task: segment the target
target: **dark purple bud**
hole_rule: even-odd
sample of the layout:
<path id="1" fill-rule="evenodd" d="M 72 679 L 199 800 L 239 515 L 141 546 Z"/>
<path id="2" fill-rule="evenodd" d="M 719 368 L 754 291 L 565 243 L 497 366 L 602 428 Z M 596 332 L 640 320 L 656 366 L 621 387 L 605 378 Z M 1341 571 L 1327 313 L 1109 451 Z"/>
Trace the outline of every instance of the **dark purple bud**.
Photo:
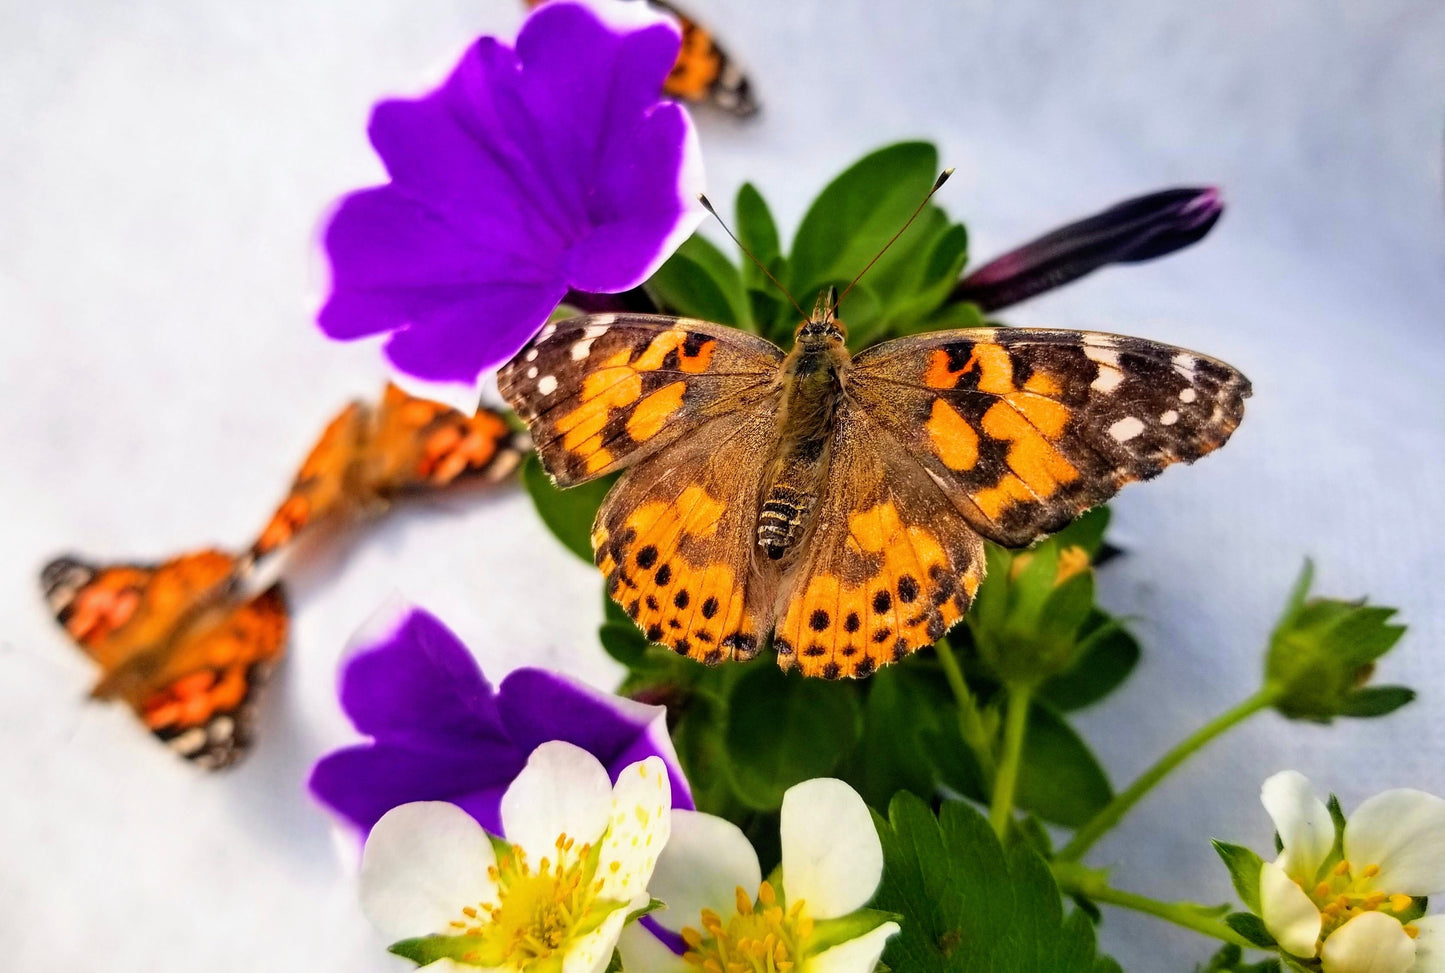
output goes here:
<path id="1" fill-rule="evenodd" d="M 986 312 L 1006 307 L 1071 282 L 1109 264 L 1139 262 L 1160 257 L 1202 240 L 1218 220 L 1224 207 L 1217 187 L 1168 189 L 1127 200 L 1097 214 L 1051 232 L 993 260 L 964 277 L 952 293 L 952 300 L 972 301 Z"/>
<path id="2" fill-rule="evenodd" d="M 615 294 L 593 293 L 570 289 L 561 302 L 585 314 L 608 313 L 658 313 L 659 309 L 641 287 Z"/>

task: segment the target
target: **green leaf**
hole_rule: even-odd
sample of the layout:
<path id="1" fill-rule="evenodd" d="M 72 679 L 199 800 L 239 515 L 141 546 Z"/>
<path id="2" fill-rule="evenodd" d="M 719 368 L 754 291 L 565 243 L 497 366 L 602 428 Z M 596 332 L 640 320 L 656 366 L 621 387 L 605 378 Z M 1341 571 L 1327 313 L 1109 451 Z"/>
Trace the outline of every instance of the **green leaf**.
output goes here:
<path id="1" fill-rule="evenodd" d="M 735 205 L 738 235 L 742 243 L 760 263 L 772 270 L 774 263 L 783 258 L 779 234 L 768 205 L 758 190 L 750 183 L 744 183 L 739 190 Z M 743 277 L 746 286 L 772 290 L 773 285 L 752 261 L 745 261 L 743 265 Z"/>
<path id="2" fill-rule="evenodd" d="M 629 619 L 627 623 L 607 622 L 602 625 L 599 631 L 599 639 L 605 651 L 616 661 L 630 668 L 641 662 L 647 651 L 648 644 L 644 636 Z"/>
<path id="3" fill-rule="evenodd" d="M 736 682 L 730 695 L 726 739 L 727 754 L 738 795 L 747 805 L 763 811 L 780 807 L 784 790 L 792 785 L 811 778 L 829 775 L 837 764 L 858 743 L 860 715 L 856 689 L 851 683 L 808 679 L 796 673 L 784 673 L 774 665 L 756 666 Z"/>
<path id="4" fill-rule="evenodd" d="M 1118 968 L 1108 958 L 1097 956 L 1092 923 L 1079 911 L 1065 917 L 1058 889 L 1043 859 L 1024 842 L 1004 851 L 981 814 L 961 802 L 944 803 L 937 818 L 918 797 L 902 793 L 891 803 L 887 820 L 876 818 L 884 853 L 884 874 L 872 906 L 902 914 L 901 932 L 888 941 L 883 960 L 896 971 L 1050 971 L 1054 973 L 1095 973 Z"/>
<path id="5" fill-rule="evenodd" d="M 1055 710 L 1037 700 L 1031 708 L 1022 756 L 1015 804 L 1022 810 L 1033 812 L 1047 822 L 1077 828 L 1090 819 L 1112 799 L 1113 792 L 1103 768 L 1082 739 Z M 929 748 L 944 784 L 959 794 L 985 803 L 989 797 L 973 754 L 958 736 L 957 728 L 950 725 L 934 736 L 934 745 Z"/>
<path id="6" fill-rule="evenodd" d="M 1243 958 L 1243 950 L 1238 946 L 1231 943 L 1221 947 L 1205 966 L 1196 966 L 1196 973 L 1279 973 L 1280 967 L 1277 959 L 1266 959 L 1259 962 L 1246 964 Z"/>
<path id="7" fill-rule="evenodd" d="M 1077 546 L 1083 548 L 1092 560 L 1098 553 L 1103 543 L 1104 536 L 1111 519 L 1110 507 L 1100 506 L 1089 510 L 1053 536 L 1054 541 L 1061 547 Z"/>
<path id="8" fill-rule="evenodd" d="M 1233 885 L 1243 904 L 1254 913 L 1260 910 L 1259 890 L 1260 877 L 1263 862 L 1258 854 L 1245 847 L 1215 840 L 1212 844 L 1215 850 L 1228 869 Z"/>
<path id="9" fill-rule="evenodd" d="M 527 492 L 544 524 L 563 545 L 589 563 L 594 563 L 590 539 L 592 525 L 603 499 L 615 480 L 616 476 L 603 477 L 569 489 L 562 489 L 556 486 L 542 468 L 535 454 L 531 454 L 526 459 L 522 472 L 522 479 Z"/>
<path id="10" fill-rule="evenodd" d="M 903 917 L 896 913 L 867 908 L 857 910 L 842 917 L 817 921 L 813 931 L 806 943 L 806 949 L 809 954 L 815 955 L 835 946 L 866 935 L 887 922 L 899 922 Z"/>
<path id="11" fill-rule="evenodd" d="M 1070 711 L 1092 705 L 1111 693 L 1125 681 L 1139 661 L 1141 650 L 1137 640 L 1114 618 L 1095 607 L 1079 631 L 1081 650 L 1079 656 L 1070 668 L 1044 682 L 1039 689 L 1039 696 L 1060 711 Z"/>
<path id="12" fill-rule="evenodd" d="M 646 283 L 645 289 L 656 303 L 674 313 L 752 330 L 751 312 L 740 272 L 717 247 L 699 234 L 693 234 Z"/>
<path id="13" fill-rule="evenodd" d="M 1266 928 L 1262 920 L 1257 916 L 1251 913 L 1238 912 L 1226 916 L 1224 921 L 1233 930 L 1248 941 L 1261 948 L 1272 948 L 1277 945 L 1276 941 Z"/>
<path id="14" fill-rule="evenodd" d="M 861 741 L 842 776 L 874 808 L 885 811 L 894 794 L 906 790 L 929 801 L 936 792 L 937 771 L 930 755 L 930 740 L 940 732 L 942 719 L 953 720 L 953 700 L 942 681 L 924 667 L 912 663 L 885 667 L 867 680 Z"/>

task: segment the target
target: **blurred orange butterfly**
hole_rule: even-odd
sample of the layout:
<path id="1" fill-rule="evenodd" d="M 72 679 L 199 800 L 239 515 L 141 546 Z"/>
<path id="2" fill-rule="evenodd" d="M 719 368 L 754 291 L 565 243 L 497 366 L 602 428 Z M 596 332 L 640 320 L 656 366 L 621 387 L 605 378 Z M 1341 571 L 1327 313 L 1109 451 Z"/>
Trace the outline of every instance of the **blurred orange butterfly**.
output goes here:
<path id="1" fill-rule="evenodd" d="M 665 0 L 631 0 L 631 2 L 645 2 L 677 19 L 682 31 L 682 43 L 678 58 L 664 86 L 664 92 L 673 97 L 696 103 L 709 104 L 741 118 L 757 113 L 759 106 L 753 94 L 750 80 L 717 40 L 714 34 Z M 547 0 L 525 0 L 531 8 L 539 6 Z"/>
<path id="2" fill-rule="evenodd" d="M 252 740 L 256 691 L 284 652 L 289 619 L 282 584 L 261 582 L 258 565 L 316 524 L 378 513 L 395 497 L 441 488 L 463 479 L 500 480 L 517 467 L 526 439 L 511 431 L 502 415 L 482 407 L 472 417 L 431 401 L 415 398 L 389 384 L 379 406 L 354 402 L 331 421 L 306 459 L 285 499 L 244 555 L 210 548 L 178 556 L 157 565 L 117 564 L 97 565 L 75 557 L 58 558 L 42 570 L 42 586 L 57 621 L 103 671 L 92 696 L 125 701 L 156 736 L 199 765 L 215 769 L 235 762 Z"/>

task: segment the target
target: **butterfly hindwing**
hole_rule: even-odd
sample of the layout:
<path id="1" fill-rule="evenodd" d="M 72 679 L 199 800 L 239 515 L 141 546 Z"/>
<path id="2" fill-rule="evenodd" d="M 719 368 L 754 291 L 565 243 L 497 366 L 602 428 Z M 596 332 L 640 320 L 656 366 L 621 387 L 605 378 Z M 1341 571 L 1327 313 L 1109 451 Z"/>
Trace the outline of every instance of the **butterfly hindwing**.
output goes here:
<path id="1" fill-rule="evenodd" d="M 875 425 L 863 408 L 845 399 L 834 431 L 830 475 L 813 524 L 779 612 L 774 644 L 781 666 L 797 665 L 805 676 L 862 677 L 935 641 L 965 613 L 984 574 L 982 541 L 949 500 L 942 487 L 914 462 L 888 433 Z"/>
<path id="2" fill-rule="evenodd" d="M 690 319 L 634 314 L 599 314 L 582 316 L 547 325 L 531 343 L 498 373 L 499 391 L 530 427 L 540 461 L 560 486 L 570 486 L 636 463 L 695 431 L 714 416 L 740 414 L 774 392 L 782 351 L 767 341 L 733 328 Z"/>
<path id="3" fill-rule="evenodd" d="M 607 592 L 644 631 L 647 639 L 706 664 L 754 656 L 772 628 L 772 601 L 778 578 L 773 566 L 754 564 L 756 504 L 765 468 L 758 458 L 770 452 L 777 435 L 771 406 L 764 404 L 738 415 L 711 421 L 674 446 L 635 466 L 612 488 L 599 511 L 592 537 L 599 567 L 607 577 Z"/>
<path id="4" fill-rule="evenodd" d="M 988 538 L 1009 546 L 1023 546 L 1113 496 L 1124 483 L 1152 478 L 1173 462 L 1190 462 L 1222 445 L 1241 420 L 1250 384 L 1235 368 L 1214 359 L 1157 342 L 1097 333 L 1032 329 L 989 328 L 906 337 L 867 349 L 853 359 L 847 391 L 944 489 L 972 526 Z"/>
<path id="5" fill-rule="evenodd" d="M 388 384 L 364 450 L 363 489 L 382 498 L 440 488 L 462 479 L 500 480 L 513 471 L 521 458 L 523 444 L 500 413 L 480 405 L 471 416 L 432 400 L 412 396 L 393 384 Z"/>
<path id="6" fill-rule="evenodd" d="M 226 766 L 237 760 L 251 743 L 254 729 L 255 694 L 284 652 L 288 621 L 287 604 L 279 582 L 246 602 L 227 605 L 179 633 L 163 665 L 152 680 L 157 687 L 136 695 L 131 701 L 139 717 L 151 731 L 177 753 L 211 770 Z"/>

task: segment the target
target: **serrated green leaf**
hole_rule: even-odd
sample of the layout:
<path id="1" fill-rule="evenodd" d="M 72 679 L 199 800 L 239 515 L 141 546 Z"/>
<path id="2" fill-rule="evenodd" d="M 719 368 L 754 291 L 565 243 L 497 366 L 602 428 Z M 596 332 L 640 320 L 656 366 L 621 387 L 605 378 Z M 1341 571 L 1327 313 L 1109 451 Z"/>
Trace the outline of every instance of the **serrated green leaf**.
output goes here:
<path id="1" fill-rule="evenodd" d="M 1252 913 L 1238 912 L 1227 915 L 1224 921 L 1233 930 L 1248 941 L 1261 948 L 1272 948 L 1277 945 L 1276 941 L 1266 928 L 1262 920 Z"/>
<path id="2" fill-rule="evenodd" d="M 729 764 L 737 794 L 749 807 L 768 811 L 780 807 L 784 790 L 796 783 L 829 774 L 859 741 L 860 711 L 856 688 L 850 683 L 808 679 L 796 673 L 784 673 L 773 665 L 755 666 L 736 682 L 729 697 L 726 743 Z"/>
<path id="3" fill-rule="evenodd" d="M 894 794 L 905 790 L 928 800 L 936 793 L 937 771 L 929 753 L 931 738 L 938 733 L 942 719 L 953 719 L 953 700 L 945 685 L 935 674 L 916 664 L 886 666 L 864 683 L 863 726 L 860 744 L 840 775 L 874 808 L 885 811 Z"/>
<path id="4" fill-rule="evenodd" d="M 774 263 L 783 257 L 779 234 L 769 207 L 759 191 L 750 183 L 744 183 L 738 193 L 735 205 L 738 235 L 743 245 L 762 264 L 771 270 Z M 762 289 L 770 289 L 775 287 L 752 261 L 743 262 L 743 277 L 747 286 Z"/>
<path id="5" fill-rule="evenodd" d="M 1232 883 L 1243 904 L 1251 911 L 1258 912 L 1260 908 L 1259 891 L 1260 878 L 1263 862 L 1258 854 L 1245 847 L 1216 840 L 1211 843 L 1215 850 L 1228 869 Z"/>
<path id="6" fill-rule="evenodd" d="M 893 969 L 915 971 L 1055 971 L 1059 973 L 1096 973 L 1117 968 L 1109 959 L 1097 956 L 1092 925 L 1082 912 L 1064 916 L 1059 893 L 1046 864 L 1028 844 L 1020 843 L 1006 853 L 981 815 L 968 805 L 957 802 L 944 803 L 937 818 L 919 798 L 903 793 L 890 804 L 888 819 L 876 818 L 884 853 L 884 874 L 873 906 L 902 914 L 902 931 L 888 941 L 883 960 Z"/>
<path id="7" fill-rule="evenodd" d="M 604 497 L 615 481 L 616 476 L 607 476 L 564 490 L 555 485 L 542 468 L 535 454 L 528 456 L 523 466 L 522 480 L 526 490 L 543 522 L 557 539 L 580 558 L 591 564 L 593 559 L 590 537 L 592 525 Z"/>

